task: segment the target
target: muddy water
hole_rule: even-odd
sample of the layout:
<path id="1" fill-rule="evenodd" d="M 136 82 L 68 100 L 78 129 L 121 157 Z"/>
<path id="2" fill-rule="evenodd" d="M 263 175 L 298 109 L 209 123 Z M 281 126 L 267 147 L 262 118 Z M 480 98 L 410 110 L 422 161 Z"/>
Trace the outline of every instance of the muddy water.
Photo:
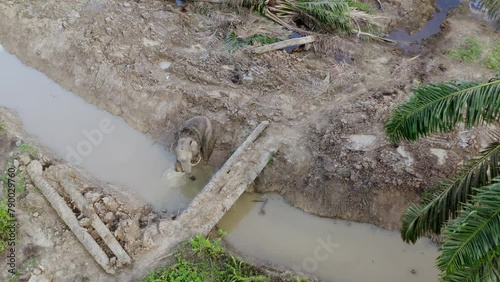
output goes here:
<path id="1" fill-rule="evenodd" d="M 175 211 L 186 206 L 210 177 L 210 169 L 193 171 L 200 181 L 192 182 L 183 175 L 172 170 L 175 157 L 162 146 L 154 143 L 144 135 L 132 128 L 122 119 L 87 103 L 81 98 L 68 92 L 39 72 L 22 64 L 18 59 L 4 51 L 0 51 L 0 105 L 14 109 L 18 112 L 27 131 L 36 136 L 53 151 L 62 158 L 83 167 L 100 180 L 124 185 L 135 191 L 156 208 Z"/>
<path id="2" fill-rule="evenodd" d="M 174 210 L 185 207 L 208 180 L 214 168 L 199 168 L 194 172 L 199 179 L 194 182 L 173 171 L 174 156 L 163 147 L 154 143 L 144 135 L 128 126 L 124 120 L 99 109 L 60 87 L 41 73 L 24 65 L 13 56 L 2 50 L 0 44 L 0 105 L 17 110 L 27 131 L 35 136 L 62 158 L 75 162 L 81 157 L 79 165 L 101 180 L 123 185 L 138 192 L 144 199 L 159 208 Z M 264 208 L 265 215 L 259 215 L 262 203 L 251 202 L 259 195 L 245 194 L 222 219 L 220 226 L 228 231 L 228 239 L 233 245 L 244 253 L 276 264 L 280 264 L 316 275 L 327 281 L 341 282 L 346 281 L 437 281 L 437 274 L 433 267 L 437 249 L 425 239 L 414 246 L 402 244 L 398 233 L 379 230 L 373 226 L 321 218 L 303 212 L 290 206 L 276 195 L 266 195 L 268 201 Z M 79 156 L 67 154 L 72 150 Z"/>
<path id="3" fill-rule="evenodd" d="M 402 29 L 397 29 L 390 33 L 387 38 L 397 41 L 396 45 L 401 48 L 407 53 L 419 51 L 422 48 L 421 41 L 440 32 L 440 25 L 446 20 L 447 14 L 449 11 L 455 8 L 460 4 L 461 0 L 436 0 L 436 4 L 439 9 L 438 11 L 434 11 L 432 18 L 427 22 L 424 25 L 421 30 L 413 34 L 411 34 L 406 31 Z"/>
<path id="4" fill-rule="evenodd" d="M 273 194 L 262 195 L 256 194 L 244 194 L 220 221 L 219 227 L 228 231 L 227 241 L 244 253 L 263 260 L 279 263 L 293 269 L 313 273 L 325 281 L 344 282 L 358 282 L 362 281 L 381 282 L 430 282 L 437 281 L 439 275 L 433 265 L 438 251 L 430 240 L 420 240 L 414 245 L 409 245 L 402 242 L 398 233 L 381 229 L 369 224 L 352 223 L 313 216 L 289 205 L 279 195 Z M 267 203 L 253 202 L 267 198 Z"/>

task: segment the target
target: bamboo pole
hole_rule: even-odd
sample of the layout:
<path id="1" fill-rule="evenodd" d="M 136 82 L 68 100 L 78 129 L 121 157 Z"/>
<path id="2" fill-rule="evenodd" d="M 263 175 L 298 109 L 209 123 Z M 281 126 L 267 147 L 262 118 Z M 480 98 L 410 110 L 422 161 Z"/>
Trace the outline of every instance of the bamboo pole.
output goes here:
<path id="1" fill-rule="evenodd" d="M 116 256 L 118 261 L 124 265 L 128 265 L 131 264 L 132 260 L 113 235 L 110 231 L 95 212 L 93 208 L 78 190 L 74 184 L 66 180 L 61 181 L 61 185 L 70 198 L 73 200 L 79 210 L 87 217 L 91 220 L 91 225 L 97 232 L 104 242 Z"/>
<path id="2" fill-rule="evenodd" d="M 109 258 L 97 243 L 87 231 L 87 230 L 81 227 L 72 210 L 67 205 L 65 201 L 49 183 L 42 176 L 43 171 L 42 166 L 39 161 L 34 160 L 27 166 L 27 171 L 34 184 L 41 192 L 55 210 L 59 216 L 75 235 L 85 248 L 94 258 L 99 265 L 109 274 L 114 274 L 115 270 L 110 267 L 109 262 Z"/>

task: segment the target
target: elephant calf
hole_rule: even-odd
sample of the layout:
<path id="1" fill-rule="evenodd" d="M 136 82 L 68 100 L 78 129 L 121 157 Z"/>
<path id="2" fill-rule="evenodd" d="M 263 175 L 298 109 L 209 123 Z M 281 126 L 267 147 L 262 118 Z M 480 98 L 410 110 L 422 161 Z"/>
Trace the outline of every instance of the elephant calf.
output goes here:
<path id="1" fill-rule="evenodd" d="M 176 167 L 175 166 L 176 171 L 184 171 L 192 181 L 196 180 L 196 178 L 192 173 L 191 168 L 199 163 L 203 157 L 205 162 L 208 162 L 214 148 L 215 140 L 214 136 L 215 134 L 211 121 L 206 117 L 202 116 L 195 116 L 185 122 L 179 134 L 179 138 L 175 149 L 175 153 L 177 158 Z"/>

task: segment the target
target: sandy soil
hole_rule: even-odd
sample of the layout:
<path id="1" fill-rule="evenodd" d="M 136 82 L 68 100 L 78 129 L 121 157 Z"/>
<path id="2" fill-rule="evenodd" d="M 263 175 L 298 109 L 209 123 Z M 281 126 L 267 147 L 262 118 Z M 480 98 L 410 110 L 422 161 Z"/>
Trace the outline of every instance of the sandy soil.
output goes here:
<path id="1" fill-rule="evenodd" d="M 198 3 L 189 6 L 186 13 L 180 12 L 173 2 L 150 0 L 130 1 L 44 1 L 23 0 L 0 2 L 0 43 L 27 64 L 40 70 L 65 88 L 106 110 L 123 117 L 134 127 L 146 133 L 166 146 L 170 146 L 176 130 L 185 119 L 198 114 L 206 115 L 214 121 L 219 133 L 212 163 L 219 166 L 261 120 L 271 120 L 269 131 L 280 134 L 284 143 L 273 164 L 264 170 L 253 189 L 261 192 L 278 191 L 293 205 L 318 215 L 374 223 L 380 226 L 397 229 L 402 212 L 427 187 L 439 179 L 451 174 L 458 163 L 478 150 L 482 141 L 475 130 L 431 138 L 415 144 L 391 144 L 384 138 L 383 125 L 392 108 L 409 97 L 412 87 L 424 82 L 447 80 L 456 78 L 486 80 L 496 75 L 479 64 L 460 64 L 447 57 L 445 52 L 472 36 L 484 45 L 485 51 L 490 50 L 498 34 L 487 24 L 468 18 L 464 9 L 457 9 L 446 22 L 441 33 L 430 39 L 421 53 L 404 56 L 400 50 L 384 43 L 359 41 L 354 38 L 335 38 L 329 46 L 350 63 L 337 63 L 332 53 L 322 54 L 310 52 L 291 53 L 275 52 L 253 57 L 242 51 L 231 54 L 224 50 L 224 37 L 232 25 L 242 37 L 257 32 L 286 36 L 286 30 L 260 17 L 223 10 L 216 5 Z M 402 0 L 383 2 L 388 27 L 402 26 L 415 31 L 432 13 L 432 2 Z M 447 156 L 440 162 L 439 154 Z"/>

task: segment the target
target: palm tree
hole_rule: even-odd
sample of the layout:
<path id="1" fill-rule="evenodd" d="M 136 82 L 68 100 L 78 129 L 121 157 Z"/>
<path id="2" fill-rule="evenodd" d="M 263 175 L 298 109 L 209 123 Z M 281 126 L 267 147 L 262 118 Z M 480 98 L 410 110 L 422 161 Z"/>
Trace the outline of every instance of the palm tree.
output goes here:
<path id="1" fill-rule="evenodd" d="M 454 178 L 442 181 L 436 185 L 424 196 L 420 205 L 412 204 L 402 217 L 401 235 L 404 241 L 414 243 L 419 237 L 431 234 L 440 234 L 444 227 L 445 242 L 440 249 L 442 253 L 438 260 L 438 268 L 443 272 L 442 281 L 500 281 L 499 267 L 500 257 L 500 184 L 492 184 L 500 172 L 500 134 L 490 133 L 497 140 L 488 145 L 479 155 L 460 167 L 457 174 Z M 430 134 L 453 131 L 458 124 L 463 122 L 466 128 L 470 128 L 497 121 L 500 114 L 500 79 L 493 79 L 486 83 L 455 81 L 422 85 L 414 90 L 414 95 L 406 102 L 397 106 L 384 127 L 390 141 L 397 142 L 402 140 L 415 141 Z"/>

